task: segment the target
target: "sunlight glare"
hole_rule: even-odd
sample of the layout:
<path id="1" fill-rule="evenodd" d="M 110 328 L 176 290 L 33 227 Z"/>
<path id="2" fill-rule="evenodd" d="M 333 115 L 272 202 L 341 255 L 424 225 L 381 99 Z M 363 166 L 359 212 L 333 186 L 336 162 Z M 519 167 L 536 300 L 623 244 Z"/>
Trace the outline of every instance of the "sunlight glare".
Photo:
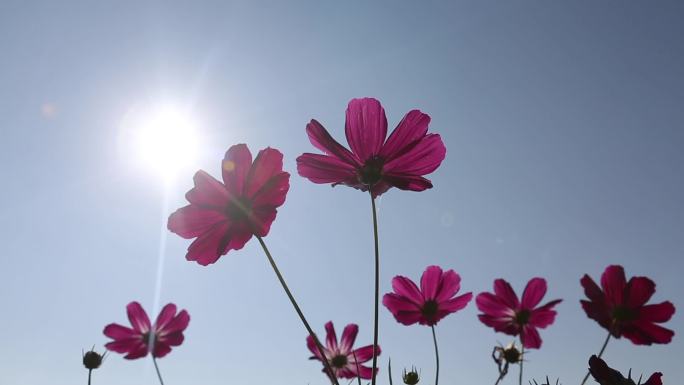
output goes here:
<path id="1" fill-rule="evenodd" d="M 181 170 L 189 166 L 193 161 L 196 155 L 197 139 L 197 127 L 190 115 L 182 109 L 171 105 L 165 105 L 152 110 L 149 116 L 143 119 L 138 130 L 138 153 L 142 161 L 155 172 L 167 179 L 172 177 Z"/>

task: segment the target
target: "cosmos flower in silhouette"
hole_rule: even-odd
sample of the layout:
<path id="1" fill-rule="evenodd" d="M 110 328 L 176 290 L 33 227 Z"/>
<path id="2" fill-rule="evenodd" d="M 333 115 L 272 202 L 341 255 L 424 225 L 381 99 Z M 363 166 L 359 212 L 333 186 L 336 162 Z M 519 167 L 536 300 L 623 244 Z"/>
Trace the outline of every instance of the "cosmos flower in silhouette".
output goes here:
<path id="1" fill-rule="evenodd" d="M 125 359 L 135 359 L 144 357 L 150 352 L 154 358 L 162 358 L 171 351 L 171 347 L 181 345 L 184 340 L 183 332 L 189 324 L 190 316 L 186 310 L 182 310 L 176 314 L 177 309 L 175 304 L 170 303 L 163 307 L 156 320 L 155 324 L 151 325 L 147 314 L 138 302 L 132 302 L 127 305 L 127 314 L 132 328 L 113 323 L 106 326 L 103 331 L 106 336 L 114 340 L 104 345 L 108 350 L 123 354 Z"/>
<path id="2" fill-rule="evenodd" d="M 222 183 L 200 169 L 194 176 L 195 187 L 185 195 L 190 204 L 177 210 L 168 218 L 168 229 L 186 239 L 196 238 L 188 248 L 186 259 L 204 265 L 212 264 L 231 249 L 239 251 L 255 235 L 259 237 L 266 236 L 276 216 L 277 208 L 284 203 L 289 186 L 289 173 L 282 171 L 283 156 L 279 151 L 271 148 L 262 149 L 252 163 L 252 154 L 244 143 L 233 146 L 228 150 L 222 163 Z"/>
<path id="3" fill-rule="evenodd" d="M 397 322 L 406 325 L 418 324 L 432 326 L 448 315 L 464 308 L 472 298 L 472 293 L 469 292 L 454 298 L 460 289 L 460 276 L 452 270 L 443 271 L 439 266 L 428 266 L 422 275 L 419 288 L 415 283 L 405 276 L 396 276 L 392 280 L 393 293 L 388 293 L 383 296 L 383 304 L 393 315 Z"/>
<path id="4" fill-rule="evenodd" d="M 358 377 L 362 379 L 371 379 L 372 375 L 372 368 L 361 365 L 372 359 L 373 353 L 373 345 L 365 346 L 354 350 L 353 347 L 358 331 L 358 325 L 354 324 L 348 324 L 344 329 L 338 345 L 337 337 L 333 323 L 330 321 L 325 324 L 326 334 L 326 346 L 323 347 L 324 354 L 337 378 L 345 378 L 350 379 Z M 313 355 L 311 359 L 323 361 L 312 337 L 307 335 L 307 346 Z M 380 346 L 377 346 L 377 356 L 381 351 Z M 323 369 L 324 374 L 327 371 Z"/>
<path id="5" fill-rule="evenodd" d="M 494 293 L 484 292 L 479 294 L 476 299 L 477 308 L 485 314 L 478 315 L 481 322 L 499 332 L 515 336 L 520 335 L 523 347 L 537 349 L 541 347 L 542 341 L 537 328 L 545 328 L 555 321 L 556 311 L 552 308 L 562 300 L 553 300 L 542 306 L 537 307 L 546 293 L 547 289 L 546 281 L 542 278 L 533 278 L 528 283 L 520 300 L 508 282 L 502 279 L 494 280 Z"/>
<path id="6" fill-rule="evenodd" d="M 656 304 L 645 305 L 655 292 L 655 283 L 647 277 L 634 276 L 627 282 L 623 266 L 611 265 L 606 268 L 601 278 L 601 289 L 586 273 L 580 281 L 589 300 L 580 300 L 581 304 L 588 317 L 596 321 L 616 338 L 623 336 L 638 345 L 665 344 L 669 343 L 674 335 L 673 331 L 662 327 L 656 324 L 666 322 L 671 318 L 675 311 L 673 304 L 668 301 Z"/>
<path id="7" fill-rule="evenodd" d="M 635 383 L 631 376 L 631 370 L 626 379 L 619 371 L 618 371 L 609 367 L 606 362 L 594 355 L 593 354 L 589 360 L 589 371 L 596 381 L 601 385 L 662 385 L 662 373 L 658 372 L 652 374 L 646 382 L 642 383 L 641 382 Z"/>
<path id="8" fill-rule="evenodd" d="M 439 134 L 427 134 L 430 117 L 418 110 L 408 112 L 387 139 L 387 121 L 384 110 L 379 101 L 373 98 L 351 99 L 346 110 L 345 132 L 351 151 L 339 144 L 318 121 L 313 120 L 307 125 L 306 130 L 312 145 L 325 154 L 304 153 L 297 158 L 298 171 L 300 175 L 315 183 L 336 185 L 341 184 L 365 191 L 371 190 L 373 197 L 377 197 L 392 187 L 404 190 L 421 191 L 432 187 L 432 183 L 422 176 L 431 173 L 438 168 L 447 153 Z"/>

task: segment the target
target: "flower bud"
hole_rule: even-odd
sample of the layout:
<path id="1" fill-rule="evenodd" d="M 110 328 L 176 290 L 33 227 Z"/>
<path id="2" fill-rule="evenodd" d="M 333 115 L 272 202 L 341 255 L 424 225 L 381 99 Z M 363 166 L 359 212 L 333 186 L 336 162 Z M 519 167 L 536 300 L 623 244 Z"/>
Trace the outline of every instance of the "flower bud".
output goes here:
<path id="1" fill-rule="evenodd" d="M 414 385 L 418 384 L 419 380 L 419 375 L 417 371 L 414 366 L 408 373 L 405 368 L 403 374 L 403 380 L 404 384 L 409 385 Z"/>
<path id="2" fill-rule="evenodd" d="M 102 363 L 104 356 L 94 351 L 94 348 L 88 351 L 83 354 L 83 364 L 87 369 L 91 370 L 99 368 Z"/>

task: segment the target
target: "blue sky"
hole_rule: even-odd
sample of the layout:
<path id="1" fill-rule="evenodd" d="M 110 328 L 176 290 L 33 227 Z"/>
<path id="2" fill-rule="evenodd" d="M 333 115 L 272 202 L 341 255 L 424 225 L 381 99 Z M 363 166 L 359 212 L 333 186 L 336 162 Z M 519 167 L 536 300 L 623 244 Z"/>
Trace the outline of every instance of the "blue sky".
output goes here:
<path id="1" fill-rule="evenodd" d="M 246 142 L 254 152 L 269 145 L 285 153 L 285 168 L 292 173 L 290 194 L 266 240 L 311 323 L 322 333 L 324 323 L 332 319 L 339 329 L 351 321 L 360 324 L 359 346 L 372 342 L 372 237 L 368 196 L 353 189 L 315 185 L 296 175 L 295 157 L 312 150 L 304 131 L 305 123 L 315 117 L 342 141 L 345 105 L 353 97 L 372 96 L 382 100 L 392 128 L 409 109 L 418 108 L 432 116 L 431 131 L 441 133 L 448 151 L 443 165 L 430 177 L 436 188 L 420 193 L 391 190 L 379 202 L 383 293 L 390 290 L 390 278 L 398 273 L 417 279 L 429 263 L 455 269 L 461 275 L 463 291 L 490 291 L 493 279 L 504 276 L 519 292 L 530 277 L 543 275 L 550 285 L 546 299 L 563 298 L 555 325 L 542 332 L 543 348 L 528 355 L 528 377 L 559 376 L 564 384 L 580 382 L 589 355 L 599 349 L 605 332 L 581 312 L 579 279 L 585 272 L 597 278 L 608 264 L 623 264 L 629 275 L 647 275 L 659 284 L 653 301 L 671 300 L 680 309 L 667 326 L 681 332 L 684 258 L 684 147 L 683 3 L 674 1 L 644 2 L 457 1 L 449 2 L 267 2 L 263 1 L 165 2 L 32 2 L 5 0 L 0 5 L 0 147 L 2 263 L 0 270 L 0 384 L 84 384 L 87 373 L 80 364 L 81 349 L 105 344 L 102 328 L 110 322 L 126 323 L 124 306 L 133 299 L 152 309 L 158 286 L 161 303 L 174 302 L 192 314 L 185 343 L 159 362 L 168 384 L 325 384 L 319 364 L 307 360 L 304 331 L 255 241 L 206 268 L 184 260 L 188 240 L 160 233 L 169 212 L 182 205 L 194 171 L 201 168 L 218 177 L 223 152 L 232 144 Z M 143 167 L 122 132 L 122 121 L 131 110 L 169 101 L 187 106 L 198 120 L 199 156 L 171 187 Z M 493 383 L 497 373 L 489 355 L 494 344 L 511 340 L 478 323 L 474 304 L 438 324 L 443 383 Z M 404 366 L 416 365 L 430 382 L 434 368 L 429 328 L 399 326 L 383 308 L 380 321 L 382 381 L 390 356 L 397 375 Z M 664 383 L 676 382 L 684 347 L 679 334 L 667 346 L 635 347 L 625 340 L 611 341 L 605 357 L 612 366 L 637 373 L 664 372 Z M 156 380 L 150 360 L 126 361 L 114 353 L 94 375 L 94 384 L 155 384 Z M 164 262 L 158 282 L 160 242 L 165 245 Z M 517 370 L 503 383 L 514 383 Z"/>

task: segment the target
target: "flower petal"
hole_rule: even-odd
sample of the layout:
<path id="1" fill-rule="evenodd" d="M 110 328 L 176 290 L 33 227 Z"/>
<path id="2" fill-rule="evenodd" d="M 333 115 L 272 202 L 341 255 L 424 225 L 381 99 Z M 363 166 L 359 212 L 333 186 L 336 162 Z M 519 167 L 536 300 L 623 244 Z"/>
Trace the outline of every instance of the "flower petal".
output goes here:
<path id="1" fill-rule="evenodd" d="M 585 294 L 591 301 L 605 303 L 605 295 L 601 289 L 594 281 L 589 275 L 585 274 L 580 281 L 581 284 L 584 289 Z"/>
<path id="2" fill-rule="evenodd" d="M 450 269 L 445 272 L 444 273 L 441 278 L 441 284 L 436 296 L 436 300 L 439 302 L 445 301 L 449 299 L 457 293 L 460 289 L 460 284 L 461 278 L 457 273 Z"/>
<path id="3" fill-rule="evenodd" d="M 405 153 L 384 164 L 383 169 L 385 173 L 396 175 L 424 175 L 429 174 L 436 170 L 444 159 L 446 154 L 446 148 L 439 134 L 428 134 L 413 147 Z"/>
<path id="4" fill-rule="evenodd" d="M 314 146 L 326 154 L 354 166 L 360 166 L 358 158 L 350 151 L 337 142 L 319 122 L 314 119 L 312 119 L 306 127 L 306 131 L 310 141 Z"/>
<path id="5" fill-rule="evenodd" d="M 160 341 L 171 346 L 178 346 L 182 344 L 184 340 L 184 336 L 182 332 L 175 332 L 164 336 L 163 338 L 160 338 Z"/>
<path id="6" fill-rule="evenodd" d="M 415 303 L 419 307 L 423 305 L 424 299 L 423 295 L 420 290 L 414 282 L 408 278 L 403 276 L 395 276 L 392 280 L 392 287 L 394 292 L 402 296 Z"/>
<path id="7" fill-rule="evenodd" d="M 509 307 L 513 309 L 517 309 L 520 305 L 518 298 L 516 294 L 509 283 L 503 279 L 498 279 L 494 281 L 494 289 L 495 293 L 501 300 L 504 303 Z"/>
<path id="8" fill-rule="evenodd" d="M 252 203 L 253 207 L 265 206 L 274 207 L 279 207 L 285 202 L 286 196 L 289 189 L 289 182 L 290 174 L 286 172 L 282 172 L 270 178 L 252 197 Z"/>
<path id="9" fill-rule="evenodd" d="M 127 305 L 127 312 L 128 318 L 134 330 L 142 334 L 143 334 L 149 331 L 151 326 L 148 316 L 145 311 L 139 303 L 134 301 Z"/>
<path id="10" fill-rule="evenodd" d="M 521 307 L 524 309 L 532 309 L 539 304 L 542 299 L 546 293 L 547 289 L 547 283 L 543 278 L 535 277 L 528 282 L 522 296 Z"/>
<path id="11" fill-rule="evenodd" d="M 515 317 L 515 311 L 498 296 L 487 292 L 484 292 L 477 295 L 476 300 L 476 304 L 479 310 L 484 313 L 496 317 L 502 317 L 511 318 Z"/>
<path id="12" fill-rule="evenodd" d="M 252 164 L 246 177 L 244 189 L 244 196 L 251 198 L 266 185 L 269 180 L 283 172 L 283 154 L 278 150 L 268 147 L 260 151 Z"/>
<path id="13" fill-rule="evenodd" d="M 626 286 L 626 280 L 623 267 L 618 265 L 611 265 L 606 268 L 601 278 L 601 285 L 605 293 L 608 300 L 613 304 L 623 304 L 623 292 Z"/>
<path id="14" fill-rule="evenodd" d="M 405 325 L 410 325 L 416 323 L 422 318 L 422 314 L 419 305 L 405 297 L 394 293 L 388 293 L 383 296 L 382 304 L 393 314 L 395 319 L 398 322 Z"/>
<path id="15" fill-rule="evenodd" d="M 347 140 L 353 152 L 359 159 L 362 163 L 379 153 L 387 134 L 387 122 L 384 110 L 378 100 L 371 98 L 363 98 L 361 99 L 352 99 L 349 103 L 346 112 L 345 132 Z"/>
<path id="16" fill-rule="evenodd" d="M 356 357 L 357 361 L 360 363 L 366 362 L 372 359 L 373 355 L 373 345 L 369 345 L 356 349 L 351 355 Z M 377 346 L 376 356 L 378 356 L 381 354 L 381 350 L 380 346 Z"/>
<path id="17" fill-rule="evenodd" d="M 502 332 L 506 334 L 516 336 L 519 334 L 520 330 L 519 326 L 515 323 L 514 323 L 512 318 L 508 317 L 499 317 L 493 316 L 486 314 L 479 314 L 478 318 L 481 322 L 487 326 L 491 327 L 497 332 Z"/>
<path id="18" fill-rule="evenodd" d="M 172 320 L 176 313 L 177 309 L 176 304 L 170 303 L 163 307 L 158 316 L 155 323 L 155 333 L 159 333 L 159 332 L 164 330 L 165 326 Z"/>
<path id="19" fill-rule="evenodd" d="M 628 339 L 633 343 L 637 345 L 650 345 L 654 343 L 659 344 L 665 344 L 670 343 L 674 334 L 672 330 L 662 327 L 651 322 L 641 320 L 632 322 L 628 325 L 624 326 L 622 330 L 622 335 Z"/>
<path id="20" fill-rule="evenodd" d="M 177 210 L 169 216 L 167 224 L 167 229 L 186 239 L 194 238 L 199 236 L 221 221 L 227 221 L 226 216 L 214 209 L 205 209 L 198 205 L 191 204 Z"/>
<path id="21" fill-rule="evenodd" d="M 322 184 L 332 183 L 337 184 L 341 184 L 354 183 L 357 179 L 355 167 L 336 158 L 329 156 L 317 154 L 305 153 L 296 158 L 297 168 L 299 175 L 308 179 L 313 183 Z"/>
<path id="22" fill-rule="evenodd" d="M 657 372 L 653 374 L 649 377 L 649 379 L 642 385 L 662 385 L 662 379 L 661 381 L 662 373 L 658 372 Z"/>
<path id="23" fill-rule="evenodd" d="M 655 283 L 650 279 L 646 277 L 638 277 L 636 276 L 631 278 L 627 284 L 627 287 L 625 293 L 627 297 L 625 300 L 627 305 L 634 308 L 643 306 L 652 296 L 655 292 Z"/>
<path id="24" fill-rule="evenodd" d="M 227 190 L 234 196 L 243 196 L 246 177 L 252 166 L 252 156 L 248 148 L 245 144 L 237 144 L 228 149 L 222 162 L 222 177 Z"/>
<path id="25" fill-rule="evenodd" d="M 224 185 L 203 170 L 199 170 L 193 177 L 194 185 L 195 187 L 187 192 L 185 196 L 188 201 L 192 204 L 198 205 L 203 208 L 214 209 L 222 209 L 227 203 L 229 198 L 229 194 Z"/>
<path id="26" fill-rule="evenodd" d="M 340 350 L 341 354 L 345 354 L 351 351 L 356 338 L 358 333 L 358 325 L 354 324 L 348 324 L 344 329 L 340 341 Z"/>
<path id="27" fill-rule="evenodd" d="M 185 310 L 181 310 L 174 318 L 165 325 L 164 330 L 166 333 L 171 334 L 184 331 L 188 327 L 190 319 L 189 313 Z"/>
<path id="28" fill-rule="evenodd" d="M 328 321 L 325 325 L 326 335 L 326 344 L 328 349 L 332 351 L 336 352 L 338 348 L 336 332 L 333 324 L 332 321 Z"/>
<path id="29" fill-rule="evenodd" d="M 432 300 L 436 298 L 441 283 L 442 277 L 442 269 L 438 266 L 428 266 L 424 272 L 421 277 L 421 291 L 425 300 Z"/>
<path id="30" fill-rule="evenodd" d="M 472 299 L 473 295 L 470 291 L 460 296 L 439 303 L 439 309 L 447 311 L 451 313 L 458 311 L 466 307 Z"/>
<path id="31" fill-rule="evenodd" d="M 170 351 L 171 353 L 171 347 L 167 344 L 163 342 L 159 341 L 157 341 L 157 342 L 154 346 L 152 354 L 155 358 L 161 358 L 168 354 Z"/>
<path id="32" fill-rule="evenodd" d="M 521 334 L 521 340 L 525 348 L 532 349 L 538 349 L 542 346 L 542 341 L 540 336 L 537 330 L 534 326 L 528 324 L 523 327 Z"/>
<path id="33" fill-rule="evenodd" d="M 380 156 L 388 162 L 397 157 L 402 155 L 413 147 L 418 141 L 424 137 L 427 132 L 430 120 L 430 116 L 418 110 L 413 110 L 407 113 L 390 135 L 386 142 L 381 149 Z"/>
<path id="34" fill-rule="evenodd" d="M 200 236 L 190 244 L 185 258 L 189 261 L 195 261 L 204 266 L 214 263 L 230 249 L 226 247 L 230 240 L 233 234 L 229 233 L 230 227 L 227 221 L 217 224 L 208 231 Z"/>
<path id="35" fill-rule="evenodd" d="M 104 335 L 115 340 L 137 339 L 141 339 L 141 334 L 134 330 L 130 328 L 114 323 L 113 323 L 106 326 L 103 331 Z"/>
<path id="36" fill-rule="evenodd" d="M 638 318 L 641 320 L 659 323 L 668 322 L 672 316 L 675 312 L 675 307 L 670 301 L 666 301 L 658 304 L 652 304 L 643 306 L 639 310 L 639 314 Z"/>
<path id="37" fill-rule="evenodd" d="M 384 174 L 382 181 L 388 184 L 392 187 L 398 188 L 402 190 L 415 191 L 419 192 L 433 187 L 431 181 L 421 176 L 403 175 L 391 174 Z M 380 195 L 379 193 L 376 195 Z"/>

